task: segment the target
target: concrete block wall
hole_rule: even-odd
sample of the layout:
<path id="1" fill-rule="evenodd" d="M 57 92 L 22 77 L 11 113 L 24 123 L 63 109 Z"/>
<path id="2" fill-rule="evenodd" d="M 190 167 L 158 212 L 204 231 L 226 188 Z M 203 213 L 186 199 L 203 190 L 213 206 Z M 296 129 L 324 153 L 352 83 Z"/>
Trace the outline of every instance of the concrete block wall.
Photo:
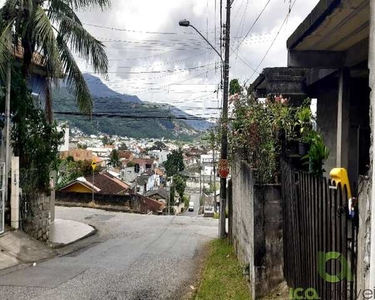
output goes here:
<path id="1" fill-rule="evenodd" d="M 233 241 L 237 255 L 242 265 L 249 267 L 249 281 L 250 291 L 253 299 L 258 299 L 263 296 L 267 295 L 283 281 L 283 258 L 281 189 L 279 185 L 275 185 L 255 186 L 253 180 L 251 169 L 246 163 L 237 161 L 232 168 L 232 188 L 233 210 L 233 232 L 232 230 Z"/>
<path id="2" fill-rule="evenodd" d="M 28 210 L 27 215 L 24 221 L 23 229 L 27 234 L 36 239 L 43 242 L 47 242 L 49 238 L 50 226 L 50 196 L 43 194 L 39 194 L 27 204 Z"/>
<path id="3" fill-rule="evenodd" d="M 370 266 L 370 249 L 371 227 L 370 225 L 371 221 L 371 182 L 369 178 L 367 178 L 360 183 L 359 189 L 361 192 L 358 198 L 359 222 L 358 240 L 357 242 L 358 246 L 357 261 L 357 290 L 365 290 L 369 286 Z"/>

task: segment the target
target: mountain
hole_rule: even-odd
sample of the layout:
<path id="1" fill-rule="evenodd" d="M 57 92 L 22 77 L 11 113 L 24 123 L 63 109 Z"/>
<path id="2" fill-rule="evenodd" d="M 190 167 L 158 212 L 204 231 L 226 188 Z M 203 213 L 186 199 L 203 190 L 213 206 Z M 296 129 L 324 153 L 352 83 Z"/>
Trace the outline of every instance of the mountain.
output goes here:
<path id="1" fill-rule="evenodd" d="M 142 102 L 137 96 L 133 96 L 124 94 L 121 94 L 110 89 L 107 85 L 103 83 L 101 79 L 97 77 L 87 73 L 84 76 L 84 77 L 92 95 L 97 98 L 115 98 L 122 101 L 126 102 L 135 103 L 142 103 Z"/>
<path id="2" fill-rule="evenodd" d="M 156 104 L 143 102 L 136 96 L 121 94 L 110 89 L 98 78 L 89 74 L 84 74 L 85 79 L 92 94 L 94 107 L 93 113 L 122 114 L 121 118 L 113 116 L 111 117 L 95 117 L 91 120 L 85 116 L 55 114 L 55 119 L 63 121 L 67 121 L 74 127 L 78 128 L 87 134 L 96 134 L 99 132 L 112 135 L 126 136 L 138 138 L 144 138 L 148 137 L 159 138 L 163 137 L 168 138 L 175 139 L 179 138 L 183 139 L 190 138 L 199 134 L 199 131 L 207 129 L 211 124 L 204 120 L 182 120 L 168 119 L 168 117 L 178 116 L 189 117 L 190 115 L 174 107 L 166 107 Z M 78 112 L 75 102 L 75 97 L 69 89 L 61 83 L 60 88 L 53 89 L 53 103 L 55 112 Z M 167 117 L 166 119 L 152 118 L 153 117 Z M 139 118 L 134 118 L 134 116 L 139 116 Z"/>

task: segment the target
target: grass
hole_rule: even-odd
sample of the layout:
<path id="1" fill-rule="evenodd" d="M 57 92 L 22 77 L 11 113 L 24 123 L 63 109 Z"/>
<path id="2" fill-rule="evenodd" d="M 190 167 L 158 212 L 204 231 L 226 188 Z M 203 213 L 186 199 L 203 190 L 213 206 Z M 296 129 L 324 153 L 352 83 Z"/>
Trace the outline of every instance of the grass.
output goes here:
<path id="1" fill-rule="evenodd" d="M 232 246 L 228 242 L 227 240 L 216 239 L 210 243 L 210 247 L 209 254 L 202 277 L 201 284 L 196 295 L 196 300 L 221 300 L 219 299 L 228 300 L 232 299 L 239 300 L 247 300 L 251 299 L 249 289 L 245 279 L 242 273 L 242 269 L 238 262 Z"/>

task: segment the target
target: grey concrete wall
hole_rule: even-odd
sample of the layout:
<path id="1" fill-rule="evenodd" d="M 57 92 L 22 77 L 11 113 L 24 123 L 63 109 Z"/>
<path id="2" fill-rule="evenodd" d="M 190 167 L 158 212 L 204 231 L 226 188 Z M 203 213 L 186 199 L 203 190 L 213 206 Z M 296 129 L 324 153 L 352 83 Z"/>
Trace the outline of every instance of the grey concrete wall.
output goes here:
<path id="1" fill-rule="evenodd" d="M 283 281 L 283 242 L 282 219 L 282 210 L 281 189 L 281 185 L 267 185 L 265 186 L 255 186 L 254 208 L 255 220 L 254 246 L 255 254 L 255 260 L 256 296 L 265 296 Z"/>
<path id="2" fill-rule="evenodd" d="M 371 211 L 371 182 L 368 178 L 360 183 L 359 189 L 361 192 L 358 199 L 359 221 L 358 241 L 357 266 L 357 291 L 366 289 L 369 285 L 370 261 L 370 239 L 371 231 L 370 233 Z"/>
<path id="3" fill-rule="evenodd" d="M 370 198 L 373 202 L 375 198 L 375 189 L 372 185 L 373 182 L 375 182 L 375 171 L 373 159 L 374 157 L 373 155 L 375 143 L 375 136 L 374 132 L 375 128 L 375 91 L 374 93 L 375 87 L 375 20 L 375 0 L 370 0 L 370 31 L 369 54 L 369 62 L 368 64 L 370 72 L 369 81 L 369 87 L 371 88 L 370 101 L 370 115 L 371 139 L 370 161 L 371 165 L 372 172 L 370 172 L 371 180 L 371 196 Z M 370 227 L 371 233 L 371 238 L 367 243 L 370 248 L 370 253 L 371 261 L 374 262 L 375 258 L 375 205 L 372 205 L 370 212 L 371 218 L 371 223 Z M 369 283 L 366 287 L 372 289 L 375 285 L 375 267 L 373 264 L 370 269 L 370 278 Z M 374 241 L 371 244 L 370 241 Z"/>
<path id="4" fill-rule="evenodd" d="M 255 276 L 254 255 L 254 233 L 255 229 L 254 214 L 254 199 L 253 178 L 249 167 L 243 162 L 236 161 L 232 167 L 232 189 L 233 193 L 232 197 L 233 203 L 233 242 L 239 261 L 245 266 L 249 266 L 250 273 L 249 277 L 250 291 L 253 298 L 255 299 L 255 284 L 256 280 Z"/>
<path id="5" fill-rule="evenodd" d="M 247 164 L 237 161 L 234 165 L 232 171 L 232 190 L 233 212 L 233 242 L 240 262 L 245 266 L 249 266 L 250 273 L 249 278 L 250 289 L 253 299 L 259 299 L 259 297 L 267 295 L 283 281 L 283 252 L 282 229 L 282 214 L 281 189 L 279 185 L 254 186 L 251 169 Z"/>
<path id="6" fill-rule="evenodd" d="M 336 148 L 337 140 L 336 142 L 337 132 L 337 111 L 338 89 L 338 83 L 336 79 L 332 81 L 327 82 L 325 87 L 323 82 L 318 87 L 319 92 L 315 95 L 313 95 L 317 97 L 317 123 L 318 127 L 321 131 L 324 137 L 324 141 L 326 145 L 331 151 L 328 159 L 325 164 L 325 169 L 329 175 L 330 170 L 336 166 Z"/>
<path id="7" fill-rule="evenodd" d="M 23 221 L 23 231 L 32 237 L 39 240 L 43 242 L 47 242 L 49 238 L 50 224 L 50 197 L 44 194 L 40 194 L 30 201 L 27 206 L 28 210 L 26 217 Z"/>

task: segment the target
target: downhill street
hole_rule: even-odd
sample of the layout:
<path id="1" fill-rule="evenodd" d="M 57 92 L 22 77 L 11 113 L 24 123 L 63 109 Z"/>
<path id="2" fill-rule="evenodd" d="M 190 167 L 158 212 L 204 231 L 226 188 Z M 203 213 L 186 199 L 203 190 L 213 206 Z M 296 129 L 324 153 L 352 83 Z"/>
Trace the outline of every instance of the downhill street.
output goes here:
<path id="1" fill-rule="evenodd" d="M 171 216 L 151 216 L 110 212 L 92 209 L 56 207 L 56 218 L 80 221 L 95 226 L 98 230 L 98 234 L 59 250 L 60 256 L 39 264 L 18 270 L 6 270 L 0 273 L 0 299 L 41 299 L 67 300 L 96 299 L 180 299 L 186 293 L 195 282 L 201 254 L 205 244 L 211 239 L 217 237 L 218 226 L 217 220 L 205 218 L 184 216 L 175 217 Z"/>
<path id="2" fill-rule="evenodd" d="M 194 211 L 188 211 L 188 209 L 181 215 L 184 216 L 198 216 L 199 209 L 200 205 L 199 200 L 199 193 L 195 192 L 197 193 L 191 193 L 190 195 L 191 197 L 190 202 L 194 202 Z"/>

